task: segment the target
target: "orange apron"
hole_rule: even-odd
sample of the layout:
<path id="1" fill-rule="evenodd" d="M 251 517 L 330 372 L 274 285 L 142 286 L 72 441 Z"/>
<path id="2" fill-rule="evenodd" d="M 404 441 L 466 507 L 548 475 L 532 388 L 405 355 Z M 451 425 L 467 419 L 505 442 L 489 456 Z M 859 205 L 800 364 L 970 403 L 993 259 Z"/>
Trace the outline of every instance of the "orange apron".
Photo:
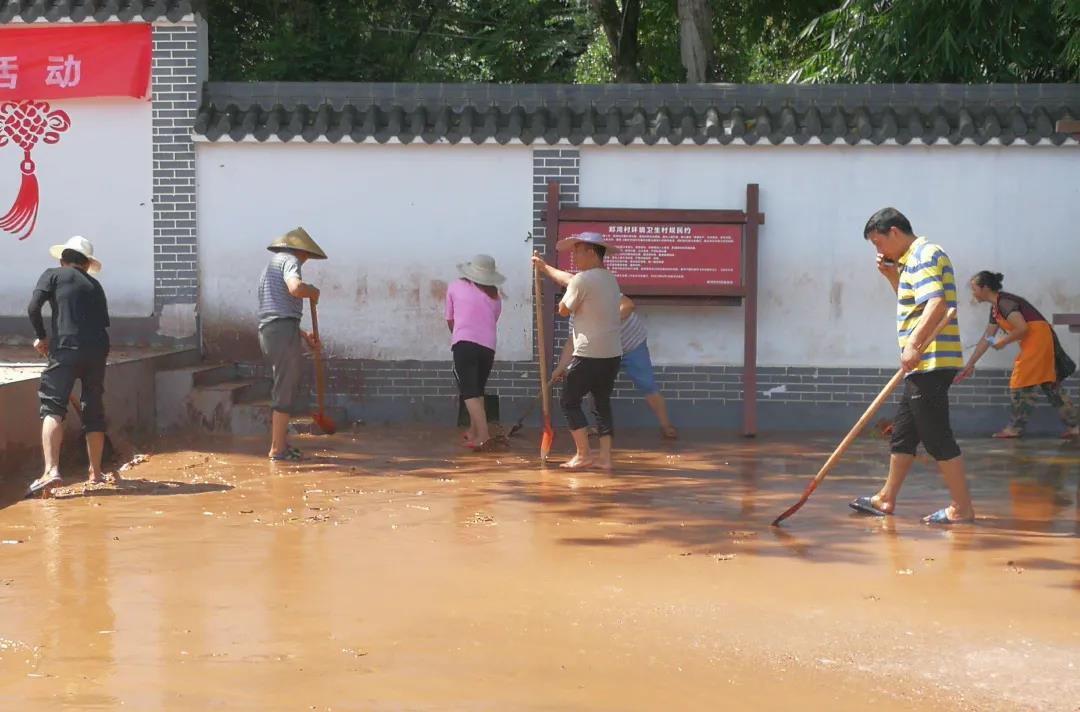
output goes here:
<path id="1" fill-rule="evenodd" d="M 1054 348 L 1052 327 L 1045 321 L 1027 321 L 1028 330 L 1019 342 L 1020 352 L 1015 361 L 1010 380 L 1010 389 L 1016 389 L 1056 382 L 1057 378 L 1055 368 Z M 1000 328 L 1010 333 L 1014 327 L 1007 319 L 999 316 L 995 319 Z"/>

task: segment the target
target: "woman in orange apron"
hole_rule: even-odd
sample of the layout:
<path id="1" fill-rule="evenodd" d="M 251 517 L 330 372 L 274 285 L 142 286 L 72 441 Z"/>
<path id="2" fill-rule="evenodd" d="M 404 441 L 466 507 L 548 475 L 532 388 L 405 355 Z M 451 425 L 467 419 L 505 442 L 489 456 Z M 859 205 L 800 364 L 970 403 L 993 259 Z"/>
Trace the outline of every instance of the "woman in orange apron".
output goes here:
<path id="1" fill-rule="evenodd" d="M 994 438 L 1018 438 L 1022 436 L 1041 390 L 1057 410 L 1067 429 L 1061 438 L 1074 438 L 1080 436 L 1076 412 L 1066 392 L 1062 389 L 1055 370 L 1055 338 L 1052 327 L 1040 313 L 1024 298 L 1002 291 L 1003 274 L 981 270 L 969 283 L 974 299 L 991 305 L 989 325 L 966 366 L 957 377 L 957 382 L 971 376 L 976 362 L 990 347 L 999 350 L 1012 343 L 1019 342 L 1020 348 L 1010 380 L 1011 410 L 1011 422 L 1007 427 L 994 434 Z M 999 328 L 1007 334 L 1002 338 L 996 338 Z"/>

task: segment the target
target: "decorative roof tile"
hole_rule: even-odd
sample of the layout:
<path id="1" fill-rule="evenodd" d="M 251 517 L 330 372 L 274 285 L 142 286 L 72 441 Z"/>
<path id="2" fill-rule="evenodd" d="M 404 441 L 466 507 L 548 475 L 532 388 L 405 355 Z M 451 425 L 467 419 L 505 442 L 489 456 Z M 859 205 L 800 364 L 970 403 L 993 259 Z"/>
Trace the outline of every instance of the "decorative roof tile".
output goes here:
<path id="1" fill-rule="evenodd" d="M 0 25 L 19 21 L 28 23 L 41 21 L 54 22 L 66 21 L 77 22 L 105 22 L 115 17 L 124 22 L 150 22 L 162 20 L 176 22 L 194 13 L 192 0 L 0 0 Z"/>
<path id="2" fill-rule="evenodd" d="M 195 127 L 196 134 L 210 141 L 271 140 L 412 142 L 585 143 L 695 143 L 794 144 L 975 143 L 1077 144 L 1077 138 L 1056 128 L 1055 123 L 1080 118 L 1080 84 L 984 85 L 544 85 L 352 83 L 212 83 L 207 86 Z"/>

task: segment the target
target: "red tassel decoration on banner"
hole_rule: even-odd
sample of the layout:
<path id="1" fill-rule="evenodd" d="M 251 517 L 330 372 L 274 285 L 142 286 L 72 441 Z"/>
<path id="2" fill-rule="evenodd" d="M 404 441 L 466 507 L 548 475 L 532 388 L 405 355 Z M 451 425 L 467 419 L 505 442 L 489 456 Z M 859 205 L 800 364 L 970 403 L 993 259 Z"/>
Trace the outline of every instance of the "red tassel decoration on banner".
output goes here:
<path id="1" fill-rule="evenodd" d="M 0 230 L 18 235 L 20 240 L 26 240 L 35 229 L 39 206 L 39 185 L 35 174 L 36 166 L 31 157 L 31 152 L 39 140 L 46 144 L 54 144 L 59 141 L 61 133 L 70 129 L 71 122 L 67 113 L 61 110 L 52 110 L 47 102 L 25 100 L 17 102 L 5 102 L 0 105 L 0 147 L 12 142 L 23 150 L 24 158 L 20 165 L 22 177 L 19 191 L 11 208 L 0 220 Z"/>
<path id="2" fill-rule="evenodd" d="M 0 229 L 13 234 L 25 233 L 17 239 L 24 240 L 29 237 L 35 227 L 39 204 L 39 191 L 37 178 L 34 173 L 35 165 L 26 151 L 24 160 L 21 164 L 22 179 L 19 192 L 10 210 L 0 220 Z"/>

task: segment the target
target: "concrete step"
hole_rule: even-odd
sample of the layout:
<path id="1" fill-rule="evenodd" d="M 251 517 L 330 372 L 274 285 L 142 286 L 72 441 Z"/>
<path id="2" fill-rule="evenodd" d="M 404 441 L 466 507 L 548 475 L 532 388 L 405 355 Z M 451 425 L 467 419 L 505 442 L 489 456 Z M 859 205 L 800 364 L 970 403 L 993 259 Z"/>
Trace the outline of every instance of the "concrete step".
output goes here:
<path id="1" fill-rule="evenodd" d="M 234 405 L 230 414 L 230 425 L 232 433 L 238 435 L 253 435 L 268 434 L 271 426 L 271 403 L 269 399 L 264 399 Z M 303 416 L 295 416 L 290 419 L 290 431 L 294 433 L 306 433 L 321 434 L 321 430 L 314 426 L 312 419 L 308 414 Z M 345 408 L 327 408 L 326 412 L 327 416 L 332 419 L 340 430 L 350 425 Z"/>
<path id="2" fill-rule="evenodd" d="M 195 391 L 202 390 L 228 394 L 233 404 L 241 404 L 264 400 L 270 397 L 272 386 L 272 382 L 266 379 L 233 379 L 226 381 L 204 385 L 196 386 Z"/>
<path id="3" fill-rule="evenodd" d="M 237 404 L 263 399 L 270 395 L 270 382 L 264 379 L 240 378 L 236 363 L 202 362 L 161 371 L 156 374 L 156 421 L 158 434 L 192 427 L 215 432 L 229 432 L 231 425 L 231 409 Z"/>
<path id="4" fill-rule="evenodd" d="M 232 363 L 222 363 L 218 364 L 205 364 L 195 370 L 192 375 L 193 385 L 197 387 L 202 386 L 209 386 L 226 382 L 232 380 L 237 379 L 239 375 L 236 364 Z"/>

